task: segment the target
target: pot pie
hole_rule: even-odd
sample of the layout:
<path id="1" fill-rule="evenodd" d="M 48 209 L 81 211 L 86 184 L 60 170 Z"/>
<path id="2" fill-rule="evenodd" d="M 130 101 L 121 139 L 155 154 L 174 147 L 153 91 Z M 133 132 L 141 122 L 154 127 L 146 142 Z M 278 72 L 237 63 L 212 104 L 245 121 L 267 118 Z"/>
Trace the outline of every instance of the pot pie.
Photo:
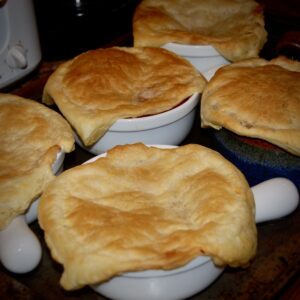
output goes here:
<path id="1" fill-rule="evenodd" d="M 202 92 L 207 80 L 186 60 L 166 50 L 158 48 L 146 48 L 114 47 L 93 50 L 83 53 L 61 65 L 50 77 L 44 89 L 43 101 L 47 104 L 57 104 L 60 110 L 76 131 L 85 146 L 90 146 L 103 136 L 116 120 L 123 118 L 131 118 L 160 113 L 171 109 L 193 94 Z"/>
<path id="2" fill-rule="evenodd" d="M 209 255 L 217 265 L 246 266 L 256 253 L 257 239 L 255 220 L 255 209 L 253 195 L 246 180 L 240 171 L 218 153 L 202 146 L 191 144 L 171 149 L 160 149 L 139 144 L 119 145 L 109 150 L 107 155 L 87 164 L 77 166 L 62 173 L 48 186 L 41 198 L 38 214 L 39 223 L 45 234 L 45 239 L 54 259 L 64 266 L 64 270 L 60 283 L 67 290 L 79 289 L 85 285 L 98 284 L 124 272 L 152 269 L 172 269 L 183 265 L 200 255 Z"/>
<path id="3" fill-rule="evenodd" d="M 230 61 L 235 61 L 258 56 L 259 52 L 265 43 L 267 38 L 267 33 L 264 27 L 264 20 L 263 11 L 259 4 L 252 0 L 214 0 L 210 1 L 200 0 L 165 0 L 161 1 L 151 0 L 144 0 L 137 6 L 133 20 L 133 28 L 134 46 L 139 47 L 151 46 L 152 47 L 159 47 L 169 43 L 173 43 L 193 45 L 211 45 L 221 54 Z"/>
<path id="4" fill-rule="evenodd" d="M 223 127 L 241 136 L 262 139 L 283 149 L 295 155 L 300 156 L 300 62 L 291 60 L 282 56 L 269 61 L 262 59 L 252 59 L 239 62 L 220 68 L 215 74 L 204 90 L 201 101 L 201 121 L 202 127 L 212 127 L 218 130 Z"/>
<path id="5" fill-rule="evenodd" d="M 15 217 L 26 212 L 32 201 L 36 199 L 42 192 L 47 184 L 54 178 L 52 171 L 52 165 L 55 161 L 57 155 L 60 151 L 69 152 L 74 148 L 74 141 L 72 129 L 64 118 L 56 112 L 43 105 L 32 100 L 23 98 L 15 95 L 0 93 L 0 142 L 1 142 L 0 155 L 0 230 L 4 229 Z"/>

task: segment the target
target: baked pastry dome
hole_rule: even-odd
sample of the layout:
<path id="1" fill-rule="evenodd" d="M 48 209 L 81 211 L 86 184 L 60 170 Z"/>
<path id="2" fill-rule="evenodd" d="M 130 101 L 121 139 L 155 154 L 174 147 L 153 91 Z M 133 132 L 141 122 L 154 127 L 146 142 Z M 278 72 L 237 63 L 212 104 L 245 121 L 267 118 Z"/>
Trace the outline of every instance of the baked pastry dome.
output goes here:
<path id="1" fill-rule="evenodd" d="M 74 141 L 72 129 L 67 122 L 61 115 L 45 106 L 35 101 L 10 94 L 6 94 L 0 93 L 0 142 L 1 142 L 0 155 L 0 230 L 6 227 L 16 216 L 24 213 L 33 201 L 41 194 L 45 187 L 54 177 L 52 170 L 52 164 L 55 162 L 57 155 L 60 151 L 69 152 L 74 148 Z"/>
<path id="2" fill-rule="evenodd" d="M 252 0 L 214 0 L 210 1 L 202 0 L 164 0 L 160 1 L 152 0 L 144 0 L 137 6 L 133 20 L 133 29 L 134 45 L 138 47 L 144 46 L 159 47 L 171 42 L 182 44 L 199 45 L 211 45 L 221 54 L 230 61 L 235 61 L 248 58 L 257 57 L 267 38 L 267 33 L 264 27 L 264 20 L 263 11 L 259 4 Z"/>
<path id="3" fill-rule="evenodd" d="M 43 101 L 48 104 L 55 102 L 63 114 L 79 135 L 85 146 L 91 145 L 101 138 L 116 120 L 123 118 L 137 117 L 159 113 L 171 109 L 193 94 L 202 92 L 207 80 L 186 60 L 166 50 L 158 48 L 138 48 L 114 47 L 88 51 L 63 64 L 52 74 L 47 82 L 44 90 Z"/>
<path id="4" fill-rule="evenodd" d="M 257 243 L 256 237 L 255 210 L 252 192 L 242 173 L 218 153 L 208 148 L 192 144 L 171 149 L 160 149 L 139 144 L 115 146 L 107 152 L 107 156 L 85 165 L 77 166 L 62 173 L 47 187 L 41 198 L 38 214 L 39 224 L 44 230 L 45 238 L 54 259 L 63 265 L 64 270 L 60 283 L 67 290 L 77 289 L 89 284 L 97 284 L 123 272 L 153 269 L 172 269 L 183 265 L 199 255 L 209 255 L 217 265 L 243 266 L 248 264 L 250 259 L 255 255 Z"/>
<path id="5" fill-rule="evenodd" d="M 300 155 L 300 62 L 291 60 L 284 57 L 279 57 L 269 61 L 262 59 L 252 59 L 239 62 L 220 68 L 211 80 L 207 85 L 203 93 L 201 103 L 201 121 L 202 127 L 212 127 L 218 130 L 223 127 L 239 135 L 249 137 L 258 138 L 278 146 L 295 155 Z"/>

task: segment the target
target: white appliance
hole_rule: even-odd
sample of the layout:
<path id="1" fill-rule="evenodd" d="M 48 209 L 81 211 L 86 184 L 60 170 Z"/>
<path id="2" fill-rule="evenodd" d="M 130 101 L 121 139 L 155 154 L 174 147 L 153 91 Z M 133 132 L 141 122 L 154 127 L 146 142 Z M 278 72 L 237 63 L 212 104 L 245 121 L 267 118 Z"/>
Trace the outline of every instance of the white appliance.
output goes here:
<path id="1" fill-rule="evenodd" d="M 25 76 L 35 69 L 41 60 L 41 51 L 38 34 L 36 23 L 34 8 L 32 0 L 0 0 L 0 89 L 5 87 L 17 81 Z"/>

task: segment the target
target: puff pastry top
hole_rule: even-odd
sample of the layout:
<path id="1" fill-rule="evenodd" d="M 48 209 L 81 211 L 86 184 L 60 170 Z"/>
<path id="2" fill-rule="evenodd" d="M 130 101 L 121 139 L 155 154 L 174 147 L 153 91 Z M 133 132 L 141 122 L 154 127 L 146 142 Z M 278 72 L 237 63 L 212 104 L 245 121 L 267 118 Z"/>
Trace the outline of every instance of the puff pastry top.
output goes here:
<path id="1" fill-rule="evenodd" d="M 211 45 L 226 58 L 231 61 L 235 61 L 258 56 L 260 50 L 266 41 L 267 35 L 264 25 L 264 18 L 262 9 L 259 4 L 252 0 L 164 0 L 160 1 L 154 0 L 143 0 L 136 9 L 133 20 L 133 34 L 135 46 L 147 46 L 158 47 L 171 42 L 182 44 L 201 45 Z"/>
<path id="2" fill-rule="evenodd" d="M 18 215 L 26 211 L 33 200 L 40 195 L 44 188 L 53 178 L 52 165 L 56 158 L 57 153 L 61 150 L 65 152 L 69 152 L 73 149 L 74 141 L 72 130 L 66 120 L 56 112 L 35 101 L 9 94 L 0 94 L 0 141 L 1 145 L 0 150 L 0 230 L 6 227 L 9 222 Z"/>
<path id="3" fill-rule="evenodd" d="M 172 108 L 194 93 L 202 91 L 206 82 L 204 78 L 189 62 L 166 50 L 158 48 L 127 48 L 116 47 L 110 48 L 93 50 L 86 52 L 63 64 L 51 75 L 44 89 L 43 101 L 49 105 L 53 100 L 58 106 L 62 113 L 75 129 L 86 146 L 93 145 L 111 126 L 116 120 L 129 117 L 136 117 L 163 112 Z"/>
<path id="4" fill-rule="evenodd" d="M 94 162 L 67 170 L 54 179 L 43 194 L 40 202 L 38 217 L 40 225 L 44 230 L 46 241 L 55 260 L 62 264 L 64 269 L 60 284 L 66 289 L 76 289 L 88 284 L 99 283 L 124 272 L 151 269 L 169 269 L 181 266 L 199 255 L 210 255 L 216 264 L 236 266 L 246 265 L 256 252 L 256 237 L 255 210 L 252 192 L 241 172 L 217 152 L 199 145 L 187 145 L 172 149 L 149 148 L 142 144 L 117 146 L 109 151 L 106 158 L 100 158 Z"/>
<path id="5" fill-rule="evenodd" d="M 225 128 L 234 132 L 239 135 L 263 139 L 284 149 L 289 152 L 299 156 L 300 154 L 300 62 L 290 60 L 284 57 L 279 57 L 269 61 L 262 59 L 252 59 L 232 64 L 219 69 L 206 87 L 201 100 L 201 121 L 203 127 L 211 126 L 216 129 Z"/>

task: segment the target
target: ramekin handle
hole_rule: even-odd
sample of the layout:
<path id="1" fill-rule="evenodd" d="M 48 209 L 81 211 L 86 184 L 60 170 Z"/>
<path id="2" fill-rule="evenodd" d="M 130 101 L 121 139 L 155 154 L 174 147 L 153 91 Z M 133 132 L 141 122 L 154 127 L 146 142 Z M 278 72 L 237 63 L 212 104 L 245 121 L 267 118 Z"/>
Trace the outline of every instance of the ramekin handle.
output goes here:
<path id="1" fill-rule="evenodd" d="M 42 255 L 42 251 L 40 243 L 38 239 L 28 226 L 25 219 L 25 215 L 18 215 L 7 227 L 0 231 L 0 259 L 5 268 L 10 271 L 16 273 L 26 273 L 31 271 L 36 268 L 40 261 Z"/>
<path id="2" fill-rule="evenodd" d="M 291 181 L 285 178 L 278 177 L 263 182 L 251 188 L 254 195 L 255 202 L 256 206 L 256 223 L 274 220 L 288 215 L 294 211 L 297 207 L 299 203 L 299 193 L 295 184 Z"/>

